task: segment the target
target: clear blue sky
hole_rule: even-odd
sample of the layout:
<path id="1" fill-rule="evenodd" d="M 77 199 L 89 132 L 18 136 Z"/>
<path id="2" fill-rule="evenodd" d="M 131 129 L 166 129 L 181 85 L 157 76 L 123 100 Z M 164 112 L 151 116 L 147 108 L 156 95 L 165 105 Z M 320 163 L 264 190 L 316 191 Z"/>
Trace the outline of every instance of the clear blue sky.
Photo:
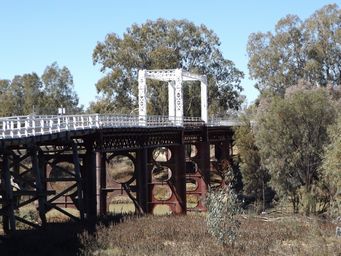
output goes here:
<path id="1" fill-rule="evenodd" d="M 334 2 L 322 0 L 231 0 L 174 0 L 170 1 L 144 0 L 106 0 L 78 0 L 0 0 L 0 79 L 11 79 L 16 75 L 34 72 L 41 76 L 46 66 L 56 61 L 60 67 L 65 66 L 69 68 L 73 76 L 75 89 L 79 96 L 81 104 L 88 106 L 89 102 L 94 100 L 96 95 L 95 83 L 102 75 L 99 71 L 99 67 L 92 64 L 92 53 L 98 41 L 103 41 L 107 33 L 114 32 L 121 36 L 132 23 L 142 24 L 148 19 L 154 20 L 160 17 L 168 19 L 180 19 L 184 18 L 197 24 L 204 24 L 211 29 L 219 36 L 224 57 L 233 61 L 238 68 L 244 72 L 246 78 L 242 83 L 244 90 L 242 94 L 246 95 L 249 103 L 257 97 L 258 91 L 253 87 L 254 83 L 248 79 L 247 59 L 246 47 L 249 34 L 253 32 L 273 30 L 277 21 L 288 14 L 297 14 L 301 19 L 305 19 L 326 4 Z"/>

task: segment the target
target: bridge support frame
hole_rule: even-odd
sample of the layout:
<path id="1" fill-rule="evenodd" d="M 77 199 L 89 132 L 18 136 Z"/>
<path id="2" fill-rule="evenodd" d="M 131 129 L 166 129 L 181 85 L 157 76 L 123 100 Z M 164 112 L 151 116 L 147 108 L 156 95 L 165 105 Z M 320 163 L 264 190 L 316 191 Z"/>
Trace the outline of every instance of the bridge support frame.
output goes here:
<path id="1" fill-rule="evenodd" d="M 140 207 L 142 212 L 141 213 L 149 213 L 148 197 L 150 193 L 148 184 L 150 183 L 150 177 L 147 164 L 148 164 L 148 150 L 144 148 L 145 149 L 139 149 L 136 154 L 136 167 L 137 167 L 136 171 L 137 197 L 137 201 Z"/>
<path id="2" fill-rule="evenodd" d="M 206 124 L 208 120 L 207 107 L 207 79 L 205 75 L 198 75 L 187 72 L 180 69 L 163 69 L 161 70 L 139 70 L 138 77 L 138 87 L 139 121 L 140 125 L 144 126 L 146 125 L 147 105 L 147 86 L 146 79 L 151 79 L 161 81 L 168 82 L 168 102 L 169 120 L 175 124 L 181 126 L 183 123 L 183 119 L 184 115 L 183 110 L 183 96 L 182 81 L 200 81 L 201 95 L 201 118 Z"/>
<path id="3" fill-rule="evenodd" d="M 38 200 L 38 210 L 40 218 L 42 223 L 41 224 L 43 228 L 45 228 L 47 223 L 46 216 L 46 203 L 47 205 L 46 198 L 46 190 L 44 189 L 43 182 L 43 175 L 42 171 L 41 166 L 39 163 L 39 159 L 38 155 L 39 153 L 36 146 L 30 149 L 30 151 L 32 162 L 32 167 L 35 178 L 36 192 L 37 192 Z"/>
<path id="4" fill-rule="evenodd" d="M 3 229 L 8 233 L 16 230 L 16 224 L 20 222 L 38 228 L 44 227 L 47 221 L 45 214 L 53 208 L 77 221 L 85 220 L 90 231 L 94 230 L 98 215 L 107 213 L 107 193 L 111 189 L 106 187 L 110 173 L 106 169 L 111 156 L 122 155 L 129 155 L 135 167 L 132 179 L 122 185 L 133 202 L 140 213 L 152 213 L 154 205 L 170 205 L 173 214 L 184 214 L 188 209 L 186 200 L 189 194 L 186 190 L 186 180 L 189 176 L 186 172 L 186 160 L 195 161 L 198 166 L 200 189 L 195 191 L 203 198 L 210 183 L 210 160 L 214 163 L 217 170 L 224 170 L 231 160 L 232 150 L 231 146 L 233 130 L 228 127 L 188 126 L 184 127 L 170 127 L 146 128 L 142 127 L 122 128 L 102 128 L 95 131 L 84 130 L 33 138 L 21 138 L 16 141 L 3 142 L 0 151 L 0 176 L 1 180 L 0 191 L 0 214 L 3 218 Z M 36 206 L 40 217 L 39 225 L 17 216 L 17 209 L 32 203 Z M 154 200 L 152 193 L 155 185 L 166 185 L 173 191 L 172 196 L 168 199 Z M 58 206 L 64 195 L 70 199 L 69 203 L 78 208 L 80 217 L 72 216 Z M 165 166 L 171 169 L 171 175 L 165 180 L 155 182 L 156 178 L 152 174 L 154 166 L 161 167 Z M 153 152 L 156 148 L 169 148 L 172 156 L 164 162 L 154 159 Z M 195 145 L 198 149 L 198 156 L 189 158 L 185 153 L 186 145 Z M 57 176 L 51 175 L 51 171 L 69 174 Z M 65 185 L 65 189 L 54 187 L 52 183 L 57 183 L 61 185 Z M 168 175 L 163 170 L 156 169 L 161 176 Z M 210 159 L 210 151 L 215 147 L 215 155 Z M 199 204 L 198 209 L 205 210 L 203 205 Z M 17 192 L 15 188 L 16 182 L 20 186 Z"/>
<path id="5" fill-rule="evenodd" d="M 3 157 L 1 179 L 2 188 L 3 194 L 2 192 L 3 208 L 3 228 L 5 233 L 7 234 L 11 232 L 16 230 L 16 223 L 14 211 L 14 206 L 13 189 L 11 185 L 10 173 L 8 155 L 6 151 Z"/>

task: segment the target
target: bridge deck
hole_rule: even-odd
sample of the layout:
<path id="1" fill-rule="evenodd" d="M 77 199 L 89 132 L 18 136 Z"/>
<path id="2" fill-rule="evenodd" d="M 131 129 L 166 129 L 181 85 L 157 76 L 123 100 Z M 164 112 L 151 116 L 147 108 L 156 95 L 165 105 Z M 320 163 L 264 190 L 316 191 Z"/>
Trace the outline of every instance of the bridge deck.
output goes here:
<path id="1" fill-rule="evenodd" d="M 107 213 L 109 204 L 110 184 L 118 184 L 134 203 L 138 212 L 152 213 L 156 205 L 168 205 L 171 211 L 176 214 L 187 212 L 187 196 L 197 198 L 198 204 L 189 210 L 205 210 L 200 198 L 204 197 L 212 178 L 215 185 L 224 181 L 219 175 L 231 159 L 232 152 L 233 130 L 231 126 L 239 125 L 237 121 L 212 119 L 206 124 L 198 118 L 186 118 L 179 120 L 170 117 L 156 116 L 76 115 L 70 116 L 25 116 L 0 118 L 0 195 L 3 199 L 0 203 L 0 216 L 2 216 L 2 226 L 6 233 L 16 230 L 16 221 L 35 227 L 38 226 L 16 215 L 16 210 L 32 203 L 37 204 L 41 227 L 47 224 L 46 213 L 54 209 L 75 220 L 85 220 L 90 225 L 95 224 L 96 217 Z M 112 181 L 112 172 L 121 173 L 121 164 L 114 165 L 116 160 L 128 157 L 132 162 L 133 179 L 124 182 Z M 160 188 L 160 183 L 163 189 L 171 190 L 171 198 L 159 200 L 153 193 Z M 79 212 L 79 216 L 70 214 L 60 207 L 62 198 L 67 199 L 64 203 L 73 205 Z M 154 155 L 156 149 L 161 150 L 167 149 L 167 155 L 175 156 L 159 160 Z M 166 179 L 159 182 L 158 170 L 168 170 Z M 13 186 L 13 181 L 21 185 L 19 197 Z M 187 182 L 195 185 L 195 190 L 186 191 Z M 54 186 L 61 189 L 52 189 Z"/>
<path id="2" fill-rule="evenodd" d="M 210 126 L 233 126 L 238 125 L 238 121 L 232 120 L 211 119 L 206 125 L 199 117 L 186 117 L 179 121 L 175 117 L 161 116 L 149 116 L 113 115 L 107 115 L 91 114 L 89 115 L 47 115 L 43 116 L 35 115 L 6 117 L 0 118 L 0 144 L 11 144 L 15 143 L 36 140 L 41 141 L 62 138 L 66 136 L 74 136 L 94 133 L 100 129 L 113 128 L 117 129 L 142 128 L 150 128 L 167 129 L 183 127 L 200 127 L 205 125 Z"/>

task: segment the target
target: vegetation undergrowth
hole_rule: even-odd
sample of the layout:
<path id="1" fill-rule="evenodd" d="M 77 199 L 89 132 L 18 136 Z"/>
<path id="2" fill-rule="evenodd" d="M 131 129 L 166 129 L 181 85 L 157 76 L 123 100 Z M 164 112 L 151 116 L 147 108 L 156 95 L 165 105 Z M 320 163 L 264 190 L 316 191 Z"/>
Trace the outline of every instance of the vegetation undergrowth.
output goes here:
<path id="1" fill-rule="evenodd" d="M 190 214 L 185 216 L 148 216 L 128 220 L 124 222 L 106 227 L 102 225 L 97 227 L 97 231 L 94 235 L 84 232 L 79 237 L 81 246 L 80 255 L 180 255 L 275 255 L 340 255 L 341 251 L 340 239 L 335 237 L 335 224 L 328 221 L 305 217 L 298 215 L 283 217 L 265 217 L 241 215 L 236 216 L 240 222 L 239 236 L 235 241 L 234 245 L 219 243 L 209 232 L 205 224 L 206 215 Z"/>

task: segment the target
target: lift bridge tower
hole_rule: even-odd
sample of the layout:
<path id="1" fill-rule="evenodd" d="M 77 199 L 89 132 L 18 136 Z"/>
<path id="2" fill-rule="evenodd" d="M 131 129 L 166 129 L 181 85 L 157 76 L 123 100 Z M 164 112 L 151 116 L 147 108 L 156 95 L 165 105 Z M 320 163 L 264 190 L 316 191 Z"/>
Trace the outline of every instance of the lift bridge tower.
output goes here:
<path id="1" fill-rule="evenodd" d="M 207 79 L 205 75 L 199 75 L 186 72 L 181 69 L 162 69 L 160 70 L 139 70 L 138 77 L 138 92 L 139 116 L 140 124 L 142 125 L 146 123 L 147 111 L 147 84 L 146 80 L 149 79 L 161 81 L 168 82 L 168 98 L 169 120 L 175 124 L 180 126 L 183 125 L 183 98 L 182 81 L 200 81 L 201 91 L 201 120 L 207 123 L 208 118 L 207 109 Z"/>

